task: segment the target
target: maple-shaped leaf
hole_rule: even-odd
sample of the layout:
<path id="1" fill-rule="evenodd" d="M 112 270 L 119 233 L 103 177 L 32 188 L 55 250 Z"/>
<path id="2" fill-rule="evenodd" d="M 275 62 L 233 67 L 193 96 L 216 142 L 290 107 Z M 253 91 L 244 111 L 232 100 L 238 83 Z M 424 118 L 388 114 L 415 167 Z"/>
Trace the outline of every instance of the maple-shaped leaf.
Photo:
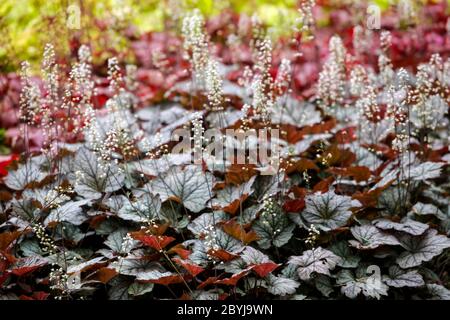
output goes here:
<path id="1" fill-rule="evenodd" d="M 425 284 L 422 276 L 415 270 L 407 271 L 408 270 L 403 270 L 397 266 L 394 265 L 389 268 L 389 276 L 383 276 L 383 281 L 389 286 L 398 288 L 405 287 L 419 287 Z"/>
<path id="2" fill-rule="evenodd" d="M 155 235 L 145 235 L 134 233 L 132 233 L 132 237 L 135 239 L 140 241 L 146 245 L 158 251 L 162 250 L 163 249 L 169 244 L 175 240 L 175 238 L 169 236 Z"/>
<path id="3" fill-rule="evenodd" d="M 361 226 L 355 226 L 350 229 L 351 233 L 358 240 L 349 240 L 349 243 L 354 247 L 360 249 L 374 249 L 382 245 L 399 245 L 399 241 L 393 236 L 383 232 L 374 226 L 370 225 L 363 225 Z"/>
<path id="4" fill-rule="evenodd" d="M 185 207 L 193 212 L 198 212 L 202 210 L 206 207 L 206 203 L 213 195 L 213 176 L 208 172 L 203 172 L 201 166 L 189 165 L 183 169 L 178 166 L 173 166 L 166 172 L 154 180 L 150 182 L 150 190 L 155 194 L 159 194 L 162 201 L 172 199 L 182 203 Z"/>
<path id="5" fill-rule="evenodd" d="M 267 256 L 258 250 L 250 246 L 246 246 L 242 252 L 240 256 L 247 266 L 251 267 L 253 271 L 257 273 L 260 277 L 264 277 L 279 267 L 279 265 L 270 260 Z"/>
<path id="6" fill-rule="evenodd" d="M 180 265 L 185 269 L 194 277 L 195 277 L 199 274 L 205 270 L 201 267 L 191 262 L 183 260 L 176 258 L 172 258 L 173 261 Z"/>
<path id="7" fill-rule="evenodd" d="M 124 175 L 114 163 L 110 163 L 106 167 L 100 163 L 98 157 L 91 151 L 84 147 L 77 150 L 69 176 L 70 181 L 74 186 L 75 191 L 80 195 L 88 199 L 99 199 L 104 192 L 113 192 L 118 190 L 122 187 L 124 180 Z"/>
<path id="8" fill-rule="evenodd" d="M 212 213 L 206 212 L 201 215 L 189 223 L 187 227 L 192 233 L 198 237 L 205 233 L 209 232 L 211 228 L 215 227 L 216 224 L 227 219 L 227 215 L 220 211 L 213 211 Z"/>
<path id="9" fill-rule="evenodd" d="M 147 222 L 154 220 L 158 217 L 161 210 L 161 201 L 159 196 L 155 196 L 148 193 L 149 192 L 145 192 L 134 201 L 128 200 L 122 207 L 118 212 L 119 217 L 125 220 L 133 221 L 142 223 Z"/>
<path id="10" fill-rule="evenodd" d="M 138 241 L 132 239 L 127 237 L 128 233 L 127 229 L 119 229 L 108 235 L 107 240 L 103 243 L 107 246 L 115 253 L 122 254 L 127 254 L 138 245 Z M 112 255 L 107 257 L 112 259 Z"/>
<path id="11" fill-rule="evenodd" d="M 44 222 L 46 226 L 47 225 L 54 222 L 68 222 L 75 225 L 80 225 L 88 219 L 88 217 L 81 207 L 92 204 L 92 200 L 88 199 L 84 199 L 82 200 L 74 201 L 70 201 L 61 206 L 57 208 L 52 210 L 46 218 Z"/>
<path id="12" fill-rule="evenodd" d="M 254 241 L 259 239 L 258 236 L 255 231 L 251 230 L 247 233 L 245 230 L 240 224 L 233 220 L 226 222 L 222 227 L 225 232 L 230 235 L 236 239 L 242 241 L 244 244 L 248 244 Z"/>
<path id="13" fill-rule="evenodd" d="M 211 204 L 214 209 L 221 209 L 226 212 L 231 214 L 235 214 L 236 212 L 247 197 L 253 193 L 252 185 L 256 178 L 256 176 L 252 176 L 249 181 L 238 186 L 229 185 L 222 189 L 216 192 L 216 198 L 212 199 Z"/>
<path id="14" fill-rule="evenodd" d="M 386 219 L 378 219 L 373 221 L 373 223 L 377 228 L 385 230 L 393 229 L 394 230 L 404 232 L 413 235 L 420 235 L 424 233 L 429 227 L 429 225 L 410 219 L 404 219 L 401 223 L 396 222 Z"/>
<path id="15" fill-rule="evenodd" d="M 268 292 L 272 294 L 277 296 L 281 296 L 290 295 L 295 293 L 297 288 L 299 287 L 300 283 L 292 279 L 281 277 L 275 276 L 271 274 L 270 273 L 266 279 L 267 287 Z"/>
<path id="16" fill-rule="evenodd" d="M 338 266 L 345 268 L 356 268 L 358 265 L 361 259 L 359 256 L 353 254 L 351 249 L 346 241 L 341 241 L 335 243 L 331 245 L 328 249 L 341 258 L 342 259 L 338 262 Z"/>
<path id="17" fill-rule="evenodd" d="M 30 256 L 32 257 L 28 257 L 17 260 L 12 266 L 11 269 L 11 273 L 18 276 L 22 276 L 29 273 L 34 271 L 39 268 L 45 266 L 48 262 L 48 260 L 40 256 Z"/>
<path id="18" fill-rule="evenodd" d="M 288 261 L 289 264 L 297 265 L 297 271 L 299 276 L 301 280 L 306 280 L 310 279 L 312 273 L 317 273 L 321 274 L 330 275 L 330 271 L 340 262 L 341 258 L 336 255 L 332 252 L 321 247 L 318 247 L 311 250 L 304 251 L 301 256 L 291 256 Z"/>
<path id="19" fill-rule="evenodd" d="M 29 160 L 27 163 L 20 165 L 18 169 L 13 171 L 9 171 L 7 176 L 4 179 L 5 185 L 11 189 L 16 190 L 22 190 L 26 188 L 26 186 L 32 182 L 39 182 L 46 177 L 46 174 L 44 173 L 36 162 Z"/>
<path id="20" fill-rule="evenodd" d="M 324 231 L 328 231 L 336 229 L 346 225 L 348 220 L 352 214 L 350 208 L 361 206 L 360 202 L 351 198 L 352 197 L 338 195 L 332 190 L 324 193 L 317 193 L 307 196 L 305 199 L 306 206 L 302 214 L 302 216 L 308 223 L 313 224 Z"/>
<path id="21" fill-rule="evenodd" d="M 403 235 L 399 238 L 400 244 L 406 251 L 402 253 L 397 257 L 396 261 L 401 268 L 409 268 L 418 266 L 422 264 L 422 262 L 429 261 L 434 257 L 441 254 L 445 249 L 450 248 L 450 239 L 444 235 L 438 235 L 436 229 L 430 229 L 420 236 Z"/>
<path id="22" fill-rule="evenodd" d="M 267 212 L 262 213 L 259 218 L 253 226 L 253 231 L 254 229 L 259 238 L 258 243 L 262 249 L 268 249 L 272 245 L 280 247 L 287 243 L 291 239 L 295 226 L 288 218 L 286 214 L 282 212 L 281 208 L 277 208 L 276 212 L 271 213 Z"/>
<path id="23" fill-rule="evenodd" d="M 381 295 L 387 296 L 388 286 L 382 282 L 381 278 L 377 278 L 377 276 L 368 274 L 367 269 L 363 267 L 361 267 L 356 270 L 356 275 L 351 271 L 347 269 L 341 270 L 337 275 L 337 279 L 336 283 L 341 287 L 341 292 L 349 298 L 353 299 L 357 297 L 362 292 L 366 297 L 370 297 L 380 299 Z"/>

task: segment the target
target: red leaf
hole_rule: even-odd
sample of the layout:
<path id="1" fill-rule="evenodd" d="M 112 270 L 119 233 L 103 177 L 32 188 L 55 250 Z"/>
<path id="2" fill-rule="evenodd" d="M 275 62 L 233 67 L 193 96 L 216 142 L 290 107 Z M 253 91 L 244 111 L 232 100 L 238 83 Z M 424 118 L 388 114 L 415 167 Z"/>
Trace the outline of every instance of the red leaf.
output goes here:
<path id="1" fill-rule="evenodd" d="M 214 283 L 216 284 L 220 284 L 232 286 L 236 286 L 237 282 L 242 278 L 248 274 L 251 268 L 249 268 L 244 270 L 239 273 L 233 275 L 229 278 L 227 278 L 215 281 Z"/>
<path id="2" fill-rule="evenodd" d="M 196 276 L 205 270 L 201 267 L 195 264 L 188 262 L 182 260 L 177 258 L 175 258 L 171 259 L 188 271 L 191 275 L 195 277 Z"/>
<path id="3" fill-rule="evenodd" d="M 220 260 L 226 262 L 237 258 L 240 257 L 236 255 L 228 252 L 222 249 L 218 249 L 220 250 L 210 250 L 209 249 L 208 254 L 219 259 Z"/>
<path id="4" fill-rule="evenodd" d="M 256 272 L 260 277 L 265 277 L 270 273 L 276 269 L 279 265 L 272 262 L 266 262 L 268 263 L 264 263 L 252 266 L 252 270 Z"/>
<path id="5" fill-rule="evenodd" d="M 167 246 L 169 244 L 175 240 L 175 238 L 167 236 L 163 236 L 145 235 L 139 235 L 133 234 L 135 235 L 132 235 L 135 239 L 140 241 L 146 245 L 151 247 L 156 250 L 161 250 Z"/>
<path id="6" fill-rule="evenodd" d="M 21 276 L 34 271 L 35 270 L 47 264 L 46 260 L 42 258 L 37 256 L 32 256 L 34 257 L 29 257 L 21 259 L 18 260 L 13 267 L 11 271 L 14 275 Z"/>
<path id="7" fill-rule="evenodd" d="M 170 284 L 182 283 L 184 278 L 179 275 L 169 275 L 171 276 L 167 276 L 157 279 L 147 281 L 149 282 L 164 285 L 166 286 Z"/>
<path id="8" fill-rule="evenodd" d="M 305 206 L 305 200 L 303 199 L 295 199 L 293 200 L 289 200 L 285 202 L 283 206 L 283 210 L 287 212 L 299 212 L 303 210 Z"/>
<path id="9" fill-rule="evenodd" d="M 16 154 L 13 154 L 9 156 L 0 156 L 0 177 L 6 176 L 8 173 L 7 167 L 14 161 L 18 159 L 20 157 Z"/>
<path id="10" fill-rule="evenodd" d="M 196 289 L 202 289 L 208 285 L 213 284 L 218 280 L 218 277 L 210 277 L 208 278 L 196 287 L 198 288 Z"/>
<path id="11" fill-rule="evenodd" d="M 223 225 L 223 230 L 228 234 L 237 239 L 241 241 L 245 244 L 248 244 L 258 239 L 258 237 L 256 233 L 252 230 L 248 232 L 246 232 L 244 228 L 234 220 L 230 220 L 232 221 L 229 221 Z"/>
<path id="12" fill-rule="evenodd" d="M 173 247 L 169 250 L 168 249 L 168 253 L 173 253 L 177 254 L 183 259 L 188 259 L 191 253 L 192 252 L 186 249 L 180 244 Z"/>

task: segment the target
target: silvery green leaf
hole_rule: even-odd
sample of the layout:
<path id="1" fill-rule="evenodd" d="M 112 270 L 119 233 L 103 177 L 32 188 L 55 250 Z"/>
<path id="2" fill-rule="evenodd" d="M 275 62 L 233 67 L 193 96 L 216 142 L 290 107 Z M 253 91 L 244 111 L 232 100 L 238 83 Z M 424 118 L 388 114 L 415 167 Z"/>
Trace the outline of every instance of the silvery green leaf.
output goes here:
<path id="1" fill-rule="evenodd" d="M 354 247 L 360 249 L 374 249 L 382 245 L 398 245 L 399 243 L 397 239 L 393 236 L 383 232 L 374 226 L 370 225 L 364 225 L 360 226 L 355 226 L 350 229 L 352 234 L 357 240 L 349 240 L 349 243 Z"/>
<path id="2" fill-rule="evenodd" d="M 297 288 L 299 287 L 300 283 L 292 279 L 282 277 L 278 277 L 271 274 L 269 274 L 266 278 L 267 288 L 268 292 L 274 295 L 279 296 L 290 295 L 295 293 Z"/>
<path id="3" fill-rule="evenodd" d="M 427 284 L 427 288 L 429 293 L 432 295 L 431 300 L 450 300 L 450 290 L 449 290 L 445 287 L 441 285 L 435 284 Z"/>
<path id="4" fill-rule="evenodd" d="M 447 218 L 446 216 L 439 208 L 432 204 L 426 204 L 419 202 L 418 202 L 412 207 L 411 211 L 416 214 L 421 215 L 433 215 L 437 217 L 437 218 L 441 220 L 445 220 Z"/>
<path id="5" fill-rule="evenodd" d="M 318 228 L 325 231 L 333 230 L 346 225 L 348 220 L 352 214 L 349 208 L 361 206 L 358 200 L 352 200 L 351 197 L 338 195 L 336 195 L 333 189 L 325 193 L 317 193 L 307 196 L 305 199 L 306 206 L 302 214 L 303 217 L 308 223 L 313 224 Z"/>
<path id="6" fill-rule="evenodd" d="M 132 295 L 133 296 L 140 296 L 150 292 L 153 290 L 154 284 L 152 283 L 143 283 L 135 282 L 129 286 L 128 290 L 128 294 Z"/>
<path id="7" fill-rule="evenodd" d="M 37 241 L 33 240 L 25 240 L 20 243 L 20 249 L 22 252 L 23 256 L 30 256 L 41 255 L 41 257 L 44 253 L 41 249 L 39 244 Z"/>
<path id="8" fill-rule="evenodd" d="M 269 213 L 263 212 L 259 218 L 253 226 L 253 230 L 255 231 L 259 238 L 259 240 L 257 241 L 261 248 L 266 249 L 273 245 L 280 247 L 287 243 L 292 237 L 295 226 L 287 217 L 285 213 L 278 209 L 276 213 Z"/>
<path id="9" fill-rule="evenodd" d="M 131 276 L 138 276 L 141 274 L 160 268 L 160 265 L 156 262 L 138 258 L 122 258 L 117 261 L 111 264 L 110 267 L 114 268 L 119 274 Z"/>
<path id="10" fill-rule="evenodd" d="M 211 290 L 206 291 L 202 290 L 197 290 L 192 293 L 191 298 L 194 300 L 206 301 L 215 300 L 219 300 L 219 294 L 217 291 Z"/>
<path id="11" fill-rule="evenodd" d="M 128 233 L 127 229 L 119 229 L 108 235 L 107 240 L 103 243 L 110 248 L 113 252 L 121 254 L 127 254 L 133 249 L 138 246 L 139 241 L 137 241 L 131 238 L 127 237 Z"/>
<path id="12" fill-rule="evenodd" d="M 271 119 L 273 123 L 280 124 L 289 124 L 297 127 L 301 127 L 318 123 L 322 120 L 321 113 L 317 110 L 313 104 L 299 101 L 290 97 L 286 99 L 280 99 L 274 107 L 270 109 L 271 115 Z"/>
<path id="13" fill-rule="evenodd" d="M 264 198 L 270 197 L 276 194 L 282 190 L 280 188 L 285 178 L 285 175 L 280 173 L 281 174 L 269 175 L 259 175 L 253 185 L 254 190 L 254 195 L 260 202 Z"/>
<path id="14" fill-rule="evenodd" d="M 144 174 L 152 176 L 158 176 L 162 173 L 166 172 L 172 166 L 184 165 L 191 163 L 192 159 L 191 154 L 185 153 L 175 153 L 173 154 L 163 154 L 160 158 L 154 159 L 144 159 L 137 162 L 133 162 L 129 164 L 130 168 L 131 169 Z"/>
<path id="15" fill-rule="evenodd" d="M 293 264 L 288 264 L 282 269 L 281 273 L 284 277 L 289 278 L 294 280 L 298 280 L 299 278 L 297 270 L 297 266 Z"/>
<path id="16" fill-rule="evenodd" d="M 188 240 L 182 243 L 186 248 L 190 248 L 192 252 L 189 257 L 189 259 L 199 266 L 206 266 L 211 262 L 208 258 L 208 253 L 207 255 L 208 249 L 202 240 L 193 239 L 195 240 Z"/>
<path id="17" fill-rule="evenodd" d="M 246 246 L 240 256 L 247 264 L 247 265 L 251 265 L 256 264 L 256 265 L 269 262 L 270 260 L 267 255 L 264 254 L 260 251 L 250 246 Z"/>
<path id="18" fill-rule="evenodd" d="M 52 222 L 67 222 L 71 223 L 75 225 L 80 225 L 87 220 L 87 217 L 83 210 L 82 206 L 90 205 L 93 200 L 87 199 L 75 201 L 70 201 L 59 207 L 51 211 L 44 221 L 45 225 L 47 225 Z"/>
<path id="19" fill-rule="evenodd" d="M 429 128 L 434 130 L 442 120 L 445 116 L 448 111 L 449 106 L 443 98 L 436 94 L 432 95 L 422 103 L 414 105 L 411 109 L 410 117 L 411 121 L 416 127 L 421 128 Z M 434 110 L 430 113 L 429 110 Z"/>
<path id="20" fill-rule="evenodd" d="M 256 218 L 256 216 L 258 212 L 258 206 L 254 205 L 244 209 L 242 213 L 238 217 L 238 222 L 243 225 L 253 222 Z"/>
<path id="21" fill-rule="evenodd" d="M 122 207 L 118 212 L 118 216 L 123 219 L 136 222 L 141 223 L 149 222 L 158 218 L 161 208 L 161 201 L 159 196 L 155 196 L 148 193 L 144 193 L 134 201 L 128 200 Z"/>
<path id="22" fill-rule="evenodd" d="M 104 262 L 104 257 L 98 257 L 90 260 L 79 263 L 73 264 L 69 266 L 68 265 L 67 272 L 69 274 L 78 273 L 82 271 L 88 267 Z"/>
<path id="23" fill-rule="evenodd" d="M 317 289 L 321 292 L 323 296 L 328 297 L 329 297 L 330 294 L 334 292 L 333 285 L 332 285 L 329 277 L 324 275 L 319 274 L 314 278 L 314 282 Z"/>
<path id="24" fill-rule="evenodd" d="M 216 192 L 216 198 L 212 199 L 211 202 L 213 208 L 217 208 L 221 209 L 231 204 L 236 200 L 240 200 L 241 197 L 251 195 L 253 192 L 252 186 L 257 176 L 253 176 L 249 181 L 238 186 L 229 185 L 222 189 Z"/>
<path id="25" fill-rule="evenodd" d="M 293 264 L 297 266 L 297 271 L 300 279 L 305 280 L 309 280 L 312 273 L 317 273 L 321 274 L 330 275 L 329 271 L 333 269 L 342 259 L 336 255 L 332 252 L 320 247 L 314 248 L 316 249 L 308 250 L 303 252 L 302 256 L 291 256 L 288 261 L 289 264 Z"/>
<path id="26" fill-rule="evenodd" d="M 128 293 L 128 289 L 130 285 L 130 280 L 125 277 L 117 276 L 112 279 L 108 284 L 110 287 L 108 291 L 108 296 L 109 300 L 129 300 L 130 298 Z"/>
<path id="27" fill-rule="evenodd" d="M 187 228 L 195 235 L 198 237 L 204 233 L 210 231 L 211 227 L 215 226 L 217 223 L 227 219 L 227 215 L 221 211 L 214 211 L 210 213 L 208 212 L 201 215 L 188 224 Z"/>
<path id="28" fill-rule="evenodd" d="M 16 294 L 12 293 L 4 293 L 6 294 L 0 293 L 0 301 L 3 300 L 20 300 L 18 296 Z"/>
<path id="29" fill-rule="evenodd" d="M 64 222 L 59 224 L 55 227 L 55 234 L 52 238 L 56 241 L 63 240 L 67 240 L 72 242 L 76 244 L 85 238 L 95 233 L 93 231 L 89 231 L 86 233 L 82 232 L 79 227 L 71 223 L 68 223 Z"/>
<path id="30" fill-rule="evenodd" d="M 29 160 L 28 162 L 19 166 L 17 170 L 9 171 L 7 176 L 4 178 L 4 182 L 9 189 L 18 190 L 23 190 L 29 183 L 34 182 L 39 182 L 44 179 L 46 175 L 40 168 L 37 164 Z"/>
<path id="31" fill-rule="evenodd" d="M 248 264 L 241 258 L 237 258 L 230 261 L 218 264 L 214 269 L 223 270 L 228 273 L 235 274 L 242 272 L 248 268 Z"/>
<path id="32" fill-rule="evenodd" d="M 215 245 L 216 245 L 221 249 L 225 250 L 229 252 L 234 253 L 240 252 L 243 248 L 242 242 L 238 240 L 226 233 L 221 229 L 217 229 L 216 231 L 215 229 L 215 236 L 213 240 Z"/>
<path id="33" fill-rule="evenodd" d="M 389 276 L 383 276 L 383 281 L 389 286 L 398 288 L 405 287 L 419 287 L 425 284 L 423 279 L 421 275 L 415 270 L 407 271 L 408 270 L 403 270 L 397 266 L 394 265 L 389 268 Z"/>
<path id="34" fill-rule="evenodd" d="M 411 179 L 419 181 L 438 178 L 441 174 L 441 170 L 444 165 L 444 163 L 432 162 L 425 162 L 418 165 L 412 166 L 408 174 Z"/>
<path id="35" fill-rule="evenodd" d="M 410 197 L 410 193 L 406 188 L 401 185 L 397 186 L 391 187 L 383 191 L 379 197 L 377 207 L 383 210 L 383 212 L 389 215 L 395 215 L 401 213 L 404 207 L 404 203 L 409 203 Z"/>
<path id="36" fill-rule="evenodd" d="M 434 257 L 441 254 L 445 249 L 450 248 L 450 239 L 444 235 L 438 235 L 436 229 L 429 229 L 427 232 L 420 236 L 404 235 L 399 238 L 401 246 L 407 251 L 401 253 L 396 260 L 401 268 L 409 268 L 418 266 L 422 264 L 422 262 L 429 261 Z"/>
<path id="37" fill-rule="evenodd" d="M 214 194 L 212 190 L 213 188 L 213 176 L 208 172 L 203 172 L 201 166 L 189 165 L 183 169 L 178 166 L 173 166 L 166 172 L 150 183 L 150 190 L 155 194 L 159 194 L 163 202 L 170 198 L 175 198 L 183 204 L 188 209 L 194 212 L 198 212 L 202 210 L 206 207 L 206 203 Z"/>
<path id="38" fill-rule="evenodd" d="M 122 195 L 114 195 L 104 199 L 103 203 L 109 207 L 112 212 L 117 213 L 124 205 L 130 201 L 126 196 Z"/>
<path id="39" fill-rule="evenodd" d="M 114 163 L 108 163 L 106 166 L 99 163 L 97 156 L 92 152 L 86 148 L 80 148 L 76 153 L 73 165 L 73 170 L 69 176 L 70 181 L 74 184 L 74 188 L 77 193 L 82 196 L 89 199 L 96 199 L 100 198 L 102 193 L 109 192 L 113 192 L 119 190 L 123 185 L 124 179 L 124 175 Z"/>
<path id="40" fill-rule="evenodd" d="M 31 221 L 38 217 L 40 213 L 40 210 L 36 208 L 36 207 L 33 202 L 33 199 L 28 198 L 24 198 L 18 199 L 15 198 L 11 200 L 11 206 L 13 215 L 19 217 L 24 220 L 27 221 Z"/>
<path id="41" fill-rule="evenodd" d="M 369 276 L 359 272 L 359 275 L 355 277 L 352 271 L 345 269 L 340 271 L 337 275 L 337 284 L 341 286 L 341 292 L 349 298 L 353 299 L 357 297 L 362 292 L 365 296 L 380 299 L 380 295 L 387 295 L 388 286 L 387 286 L 379 279 L 374 279 L 374 276 Z"/>
<path id="42" fill-rule="evenodd" d="M 136 278 L 136 280 L 143 281 L 158 280 L 165 277 L 168 277 L 176 275 L 176 274 L 171 272 L 165 271 L 161 271 L 157 269 L 153 269 L 155 270 L 149 270 L 138 274 Z"/>
<path id="43" fill-rule="evenodd" d="M 345 268 L 356 268 L 358 265 L 361 259 L 360 257 L 353 254 L 352 251 L 349 246 L 345 241 L 341 241 L 336 243 L 327 248 L 342 259 L 338 262 L 338 266 Z"/>
<path id="44" fill-rule="evenodd" d="M 386 219 L 378 219 L 372 222 L 376 227 L 383 230 L 387 230 L 392 229 L 398 231 L 404 232 L 413 235 L 420 235 L 424 233 L 429 227 L 429 225 L 410 219 L 407 219 L 399 223 Z"/>

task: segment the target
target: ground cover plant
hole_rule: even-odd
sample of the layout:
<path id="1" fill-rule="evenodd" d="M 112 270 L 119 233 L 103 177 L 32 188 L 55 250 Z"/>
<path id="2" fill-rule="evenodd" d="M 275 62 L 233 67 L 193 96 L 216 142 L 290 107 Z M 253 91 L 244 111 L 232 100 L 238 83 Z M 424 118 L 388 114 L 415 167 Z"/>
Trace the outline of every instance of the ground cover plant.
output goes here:
<path id="1" fill-rule="evenodd" d="M 336 4 L 300 1 L 290 34 L 275 38 L 263 20 L 229 11 L 208 19 L 198 10 L 185 11 L 174 29 L 141 34 L 120 30 L 128 51 L 126 56 L 110 49 L 104 62 L 96 53 L 97 45 L 72 41 L 69 56 L 58 55 L 57 43 L 42 47 L 42 61 L 36 66 L 24 60 L 17 71 L 0 74 L 1 125 L 0 138 L 6 151 L 0 160 L 0 298 L 5 299 L 177 299 L 200 300 L 251 299 L 450 299 L 450 236 L 449 183 L 450 23 L 446 1 L 418 3 L 407 1 L 376 11 L 379 7 L 364 3 Z M 327 13 L 327 25 L 318 23 Z"/>

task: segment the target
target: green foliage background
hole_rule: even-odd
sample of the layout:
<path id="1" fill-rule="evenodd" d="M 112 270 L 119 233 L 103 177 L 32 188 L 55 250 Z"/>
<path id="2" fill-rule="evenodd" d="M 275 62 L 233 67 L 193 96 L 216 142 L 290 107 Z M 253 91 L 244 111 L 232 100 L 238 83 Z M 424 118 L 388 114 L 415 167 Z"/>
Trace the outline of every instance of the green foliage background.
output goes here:
<path id="1" fill-rule="evenodd" d="M 88 40 L 92 46 L 96 39 L 100 47 L 106 45 L 120 52 L 126 45 L 123 33 L 125 26 L 132 22 L 139 32 L 161 30 L 167 27 L 167 18 L 179 20 L 185 12 L 197 7 L 206 16 L 216 15 L 222 10 L 227 8 L 237 12 L 251 15 L 255 13 L 277 34 L 288 32 L 297 15 L 296 8 L 298 1 L 294 0 L 178 0 L 50 0 L 1 0 L 0 5 L 0 70 L 5 71 L 16 68 L 19 60 L 38 60 L 46 42 L 51 42 L 56 46 L 60 53 L 67 53 L 67 41 L 55 41 L 55 39 L 70 39 L 70 32 L 77 32 L 83 35 L 82 39 Z M 80 31 L 68 29 L 66 23 L 68 15 L 67 8 L 74 4 L 82 7 L 81 23 L 82 27 Z M 383 9 L 388 8 L 392 0 L 373 0 L 368 2 L 377 4 Z M 344 3 L 361 2 L 356 0 L 328 0 L 331 5 L 339 5 Z M 110 24 L 103 29 L 96 25 L 96 21 L 106 21 Z M 106 39 L 101 33 L 108 33 Z"/>

